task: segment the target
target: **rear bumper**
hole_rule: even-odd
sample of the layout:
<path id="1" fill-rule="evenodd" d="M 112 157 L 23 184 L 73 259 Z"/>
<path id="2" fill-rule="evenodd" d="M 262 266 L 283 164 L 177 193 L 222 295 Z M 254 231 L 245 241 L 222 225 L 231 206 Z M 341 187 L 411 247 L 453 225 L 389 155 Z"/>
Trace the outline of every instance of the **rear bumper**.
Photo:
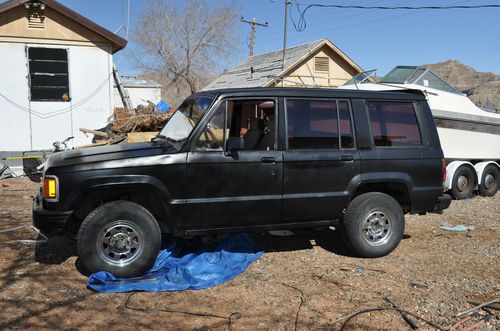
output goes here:
<path id="1" fill-rule="evenodd" d="M 436 213 L 440 213 L 445 209 L 446 209 L 450 206 L 451 200 L 451 196 L 447 194 L 444 194 L 437 197 L 437 201 L 434 207 L 433 212 Z"/>
<path id="2" fill-rule="evenodd" d="M 33 211 L 32 215 L 33 221 L 33 225 L 37 228 L 43 233 L 48 235 L 60 233 L 70 223 L 73 211 L 61 211 L 47 210 L 43 208 L 42 199 L 38 194 L 33 201 Z"/>

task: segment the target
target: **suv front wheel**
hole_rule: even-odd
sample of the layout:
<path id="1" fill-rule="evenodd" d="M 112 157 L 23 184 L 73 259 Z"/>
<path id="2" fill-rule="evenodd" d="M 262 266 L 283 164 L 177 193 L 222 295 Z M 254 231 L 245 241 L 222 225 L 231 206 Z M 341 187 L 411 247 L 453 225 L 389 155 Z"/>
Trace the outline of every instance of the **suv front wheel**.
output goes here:
<path id="1" fill-rule="evenodd" d="M 111 201 L 96 208 L 85 218 L 78 232 L 77 243 L 79 255 L 82 263 L 89 272 L 107 271 L 118 277 L 132 277 L 142 275 L 152 267 L 159 251 L 161 244 L 161 232 L 157 221 L 149 211 L 140 205 L 129 201 Z"/>
<path id="2" fill-rule="evenodd" d="M 395 249 L 401 241 L 404 231 L 404 216 L 402 208 L 396 200 L 390 196 L 383 193 L 375 192 L 370 192 L 358 196 L 350 202 L 343 219 L 342 230 L 342 235 L 345 242 L 355 255 L 361 257 L 381 257 L 387 255 Z"/>

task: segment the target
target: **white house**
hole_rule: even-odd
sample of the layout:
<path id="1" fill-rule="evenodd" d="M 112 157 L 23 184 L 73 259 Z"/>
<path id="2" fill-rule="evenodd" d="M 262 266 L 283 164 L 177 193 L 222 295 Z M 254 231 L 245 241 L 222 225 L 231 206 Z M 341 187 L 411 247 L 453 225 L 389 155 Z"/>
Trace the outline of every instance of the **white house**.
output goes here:
<path id="1" fill-rule="evenodd" d="M 151 80 L 139 79 L 132 77 L 122 77 L 121 80 L 123 86 L 127 91 L 131 102 L 133 107 L 144 106 L 148 106 L 148 101 L 156 104 L 162 99 L 161 92 L 161 85 Z M 123 107 L 124 105 L 117 88 L 115 84 L 114 91 L 114 101 L 115 107 Z"/>
<path id="2" fill-rule="evenodd" d="M 67 137 L 74 136 L 73 145 L 88 144 L 91 140 L 78 131 L 80 127 L 97 129 L 104 126 L 114 107 L 112 54 L 124 48 L 127 41 L 100 26 L 54 0 L 9 0 L 0 5 L 0 151 L 22 151 L 52 149 L 52 142 L 63 140 Z"/>

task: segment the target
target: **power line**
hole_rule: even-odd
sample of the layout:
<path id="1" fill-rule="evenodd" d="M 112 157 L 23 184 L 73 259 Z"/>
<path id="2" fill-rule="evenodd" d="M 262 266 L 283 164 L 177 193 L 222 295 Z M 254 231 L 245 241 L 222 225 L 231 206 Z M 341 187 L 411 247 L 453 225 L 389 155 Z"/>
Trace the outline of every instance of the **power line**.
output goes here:
<path id="1" fill-rule="evenodd" d="M 313 24 L 308 24 L 308 31 L 312 27 L 316 27 L 323 26 L 328 24 L 328 28 L 319 30 L 304 34 L 301 34 L 302 37 L 312 35 L 314 35 L 325 32 L 331 32 L 337 29 L 331 25 L 340 21 L 351 18 L 356 16 L 360 16 L 365 15 L 372 13 L 377 12 L 377 10 L 366 10 L 352 14 L 352 13 L 338 17 L 334 15 L 330 12 L 328 15 L 330 16 L 328 20 L 322 21 L 316 20 L 316 14 Z M 276 41 L 281 39 L 276 36 L 276 31 L 273 30 L 273 32 L 265 32 L 261 34 L 260 41 Z M 399 6 L 415 1 L 413 0 L 408 0 L 404 1 L 398 1 L 395 5 Z M 291 12 L 290 13 L 290 17 L 293 24 L 295 25 L 297 24 Z M 457 4 L 462 3 L 468 0 L 452 3 Z M 420 11 L 415 11 L 411 13 L 420 13 Z M 341 29 L 343 29 L 345 25 L 340 25 Z M 375 3 L 380 2 L 380 0 L 375 0 Z M 365 24 L 367 23 L 359 23 L 359 25 Z M 294 4 L 297 4 L 296 0 L 295 0 Z M 348 13 L 343 11 L 342 13 Z M 279 27 L 282 28 L 281 24 Z M 367 0 L 372 1 L 374 0 Z M 349 27 L 350 25 L 346 26 Z"/>
<path id="2" fill-rule="evenodd" d="M 332 26 L 327 29 L 320 30 L 307 33 L 301 35 L 302 37 L 310 35 L 315 35 L 319 33 L 327 32 L 331 32 L 345 29 L 360 26 L 374 23 L 382 21 L 394 19 L 406 16 L 424 13 L 426 11 L 426 10 L 412 11 L 401 14 L 370 20 L 365 21 L 358 23 L 336 26 Z M 466 2 L 469 0 L 464 0 L 460 1 L 456 1 L 451 4 L 456 5 Z M 405 3 L 413 1 L 413 0 L 402 2 Z M 366 11 L 369 12 L 371 11 Z"/>
<path id="3" fill-rule="evenodd" d="M 299 19 L 297 23 L 293 22 L 296 31 L 300 32 L 305 30 L 307 26 L 307 22 L 305 16 L 308 10 L 315 7 L 320 8 L 354 9 L 369 10 L 443 10 L 466 9 L 500 8 L 500 4 L 492 4 L 470 5 L 459 5 L 437 6 L 371 6 L 349 5 L 320 4 L 311 4 L 307 6 L 301 11 L 299 4 L 295 0 L 296 7 L 299 14 Z"/>
<path id="4" fill-rule="evenodd" d="M 301 34 L 302 37 L 308 35 L 318 34 L 316 33 L 323 32 L 332 31 L 332 25 L 340 21 L 354 17 L 361 16 L 376 12 L 378 10 L 373 10 L 359 11 L 356 13 L 342 16 L 338 17 L 331 14 L 329 20 L 324 21 L 320 21 L 316 20 L 316 15 L 312 27 L 316 27 L 323 26 L 329 24 L 329 28 L 307 34 Z M 406 1 L 399 1 L 394 5 L 398 6 L 406 4 L 415 1 L 413 0 L 408 0 Z M 290 15 L 293 24 L 296 28 L 297 24 L 292 15 Z M 297 30 L 298 32 L 302 32 L 302 30 Z M 310 25 L 308 25 L 308 26 L 310 30 Z M 297 10 L 300 12 L 300 9 Z M 461 1 L 464 2 L 466 1 Z"/>
<path id="5" fill-rule="evenodd" d="M 365 15 L 370 13 L 373 11 L 366 11 L 352 15 L 341 16 L 339 17 L 332 16 L 332 13 L 328 11 L 323 11 L 314 15 L 314 26 L 321 25 L 316 23 L 327 24 L 331 24 L 333 19 L 337 21 L 343 20 L 352 16 Z M 259 40 L 281 40 L 281 37 L 276 37 L 277 33 L 277 30 L 283 30 L 284 24 L 279 22 L 277 22 L 274 27 L 265 31 L 259 32 Z M 373 4 L 380 3 L 381 0 L 367 0 L 360 3 L 360 4 L 371 3 Z M 399 2 L 395 5 L 402 5 L 415 0 L 408 0 L 400 3 Z M 292 21 L 294 20 L 293 13 L 291 10 L 289 16 Z M 339 13 L 348 13 L 351 11 L 347 10 L 345 11 L 339 11 Z M 326 18 L 326 20 L 318 20 L 318 18 Z M 289 4 L 291 2 L 295 5 L 294 1 L 289 0 Z"/>
<path id="6" fill-rule="evenodd" d="M 125 39 L 128 40 L 129 31 L 130 17 L 130 0 L 128 0 L 127 7 L 127 17 L 126 28 Z"/>

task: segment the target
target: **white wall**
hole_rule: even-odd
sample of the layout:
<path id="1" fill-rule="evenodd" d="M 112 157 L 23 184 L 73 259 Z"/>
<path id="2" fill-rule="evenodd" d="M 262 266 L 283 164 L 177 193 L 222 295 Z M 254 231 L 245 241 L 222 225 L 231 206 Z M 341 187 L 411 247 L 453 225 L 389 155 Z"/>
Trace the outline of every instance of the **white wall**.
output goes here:
<path id="1" fill-rule="evenodd" d="M 0 42 L 0 92 L 13 102 L 32 111 L 31 115 L 15 106 L 0 96 L 0 151 L 24 151 L 34 149 L 52 149 L 52 142 L 62 140 L 69 136 L 75 136 L 72 145 L 90 144 L 91 138 L 78 131 L 80 127 L 96 129 L 104 126 L 113 109 L 112 82 L 112 60 L 109 49 L 90 46 L 34 44 Z M 28 73 L 28 62 L 25 46 L 67 48 L 69 65 L 70 102 L 29 102 Z M 52 112 L 62 110 L 58 115 Z"/>
<path id="2" fill-rule="evenodd" d="M 126 87 L 133 106 L 136 107 L 140 105 L 147 105 L 147 99 L 155 104 L 157 104 L 161 99 L 161 87 Z M 114 103 L 116 107 L 123 107 L 123 103 L 117 88 L 114 88 Z"/>
<path id="3" fill-rule="evenodd" d="M 0 92 L 2 95 L 0 97 L 0 151 L 4 150 L 17 150 L 15 148 L 30 149 L 30 116 L 28 112 L 18 109 L 5 100 L 4 96 L 19 104 L 20 107 L 29 108 L 27 79 L 28 71 L 26 61 L 25 46 L 22 44 L 10 44 L 0 43 Z"/>

